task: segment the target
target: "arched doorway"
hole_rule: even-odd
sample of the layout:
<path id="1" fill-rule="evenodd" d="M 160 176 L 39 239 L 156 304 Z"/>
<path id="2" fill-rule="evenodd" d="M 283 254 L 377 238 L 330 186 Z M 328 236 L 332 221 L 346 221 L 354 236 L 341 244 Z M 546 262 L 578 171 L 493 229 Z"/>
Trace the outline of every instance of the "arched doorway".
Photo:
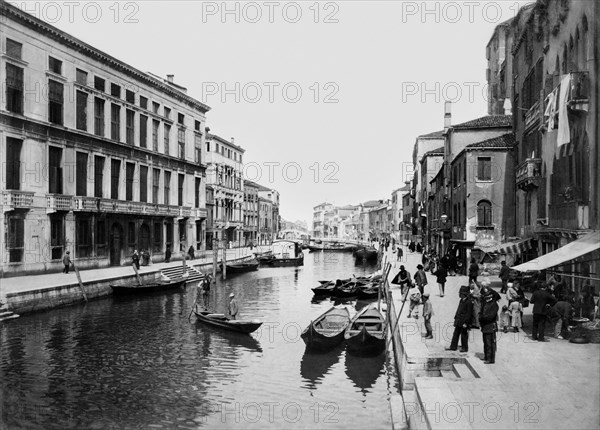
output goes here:
<path id="1" fill-rule="evenodd" d="M 110 265 L 117 266 L 121 264 L 121 256 L 123 240 L 123 230 L 122 226 L 118 223 L 113 223 L 111 227 L 110 238 Z"/>
<path id="2" fill-rule="evenodd" d="M 139 239 L 139 245 L 140 251 L 150 251 L 150 229 L 148 225 L 149 224 L 144 223 L 140 226 Z"/>

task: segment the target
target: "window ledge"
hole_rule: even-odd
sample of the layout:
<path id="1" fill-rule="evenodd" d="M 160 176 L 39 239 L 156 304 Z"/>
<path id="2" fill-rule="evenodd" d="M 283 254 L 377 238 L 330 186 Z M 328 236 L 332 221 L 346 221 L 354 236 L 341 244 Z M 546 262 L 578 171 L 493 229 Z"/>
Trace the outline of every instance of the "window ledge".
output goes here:
<path id="1" fill-rule="evenodd" d="M 28 62 L 18 58 L 10 56 L 11 55 L 6 54 L 2 54 L 2 58 L 6 60 L 7 62 L 17 64 L 25 67 L 29 66 L 29 63 Z"/>
<path id="2" fill-rule="evenodd" d="M 493 226 L 476 226 L 476 229 L 479 230 L 493 230 L 496 228 Z"/>
<path id="3" fill-rule="evenodd" d="M 68 81 L 66 77 L 59 74 L 53 72 L 49 70 L 46 70 L 46 75 L 51 78 L 59 80 L 65 83 Z"/>

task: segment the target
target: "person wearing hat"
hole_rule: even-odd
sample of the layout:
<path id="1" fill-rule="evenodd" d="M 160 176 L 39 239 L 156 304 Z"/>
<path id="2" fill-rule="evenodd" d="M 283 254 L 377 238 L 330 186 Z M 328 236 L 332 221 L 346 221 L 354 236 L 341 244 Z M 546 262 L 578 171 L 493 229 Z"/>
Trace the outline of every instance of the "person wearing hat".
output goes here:
<path id="1" fill-rule="evenodd" d="M 424 293 L 424 288 L 427 283 L 428 283 L 426 275 L 424 269 L 423 265 L 419 264 L 418 266 L 417 264 L 417 270 L 418 269 L 413 278 L 420 291 L 421 295 Z"/>
<path id="2" fill-rule="evenodd" d="M 532 340 L 536 340 L 540 342 L 545 342 L 544 335 L 545 337 L 545 326 L 548 314 L 548 310 L 556 304 L 556 300 L 547 290 L 547 285 L 542 283 L 540 289 L 536 290 L 531 297 L 530 302 L 533 303 L 533 309 Z"/>
<path id="3" fill-rule="evenodd" d="M 506 293 L 508 288 L 509 275 L 510 271 L 509 267 L 506 265 L 506 261 L 501 261 L 501 267 L 499 273 L 499 278 L 501 279 L 502 283 L 501 293 Z"/>
<path id="4" fill-rule="evenodd" d="M 63 273 L 64 273 L 68 274 L 69 272 L 70 265 L 72 264 L 70 257 L 70 251 L 66 251 L 66 252 L 63 258 L 63 262 L 64 266 Z"/>
<path id="5" fill-rule="evenodd" d="M 201 289 L 202 289 L 201 293 L 203 301 L 203 306 L 205 310 L 208 309 L 209 302 L 210 290 L 212 280 L 212 276 L 208 273 L 201 282 Z"/>
<path id="6" fill-rule="evenodd" d="M 461 286 L 459 292 L 460 299 L 454 319 L 454 326 L 455 328 L 450 346 L 445 349 L 455 351 L 458 349 L 458 342 L 460 337 L 461 348 L 459 352 L 468 352 L 468 333 L 473 317 L 473 304 L 470 295 L 470 291 L 468 286 Z"/>
<path id="7" fill-rule="evenodd" d="M 497 323 L 499 307 L 492 290 L 490 289 L 486 291 L 482 291 L 483 304 L 479 320 L 483 337 L 484 351 L 484 362 L 487 364 L 491 364 L 495 363 L 496 346 L 496 339 Z"/>
<path id="8" fill-rule="evenodd" d="M 426 334 L 424 335 L 425 339 L 432 339 L 433 337 L 432 333 L 431 318 L 433 315 L 433 310 L 432 305 L 429 299 L 429 293 L 424 293 L 422 296 L 423 310 L 424 326 L 425 324 Z"/>
<path id="9" fill-rule="evenodd" d="M 231 293 L 229 297 L 230 297 L 230 300 L 228 308 L 231 319 L 235 320 L 239 310 L 237 302 L 235 301 L 235 297 L 234 293 Z"/>

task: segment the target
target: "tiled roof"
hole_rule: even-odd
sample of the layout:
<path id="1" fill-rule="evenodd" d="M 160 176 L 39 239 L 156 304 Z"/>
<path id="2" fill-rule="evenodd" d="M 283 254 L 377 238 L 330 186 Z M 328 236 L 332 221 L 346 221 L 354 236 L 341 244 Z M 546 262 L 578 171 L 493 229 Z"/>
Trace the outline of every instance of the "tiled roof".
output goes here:
<path id="1" fill-rule="evenodd" d="M 371 200 L 366 202 L 365 203 L 364 201 L 363 206 L 368 207 L 373 207 L 381 205 L 383 203 L 379 200 Z"/>
<path id="2" fill-rule="evenodd" d="M 436 149 L 426 152 L 424 155 L 424 156 L 437 155 L 444 155 L 444 147 L 441 147 Z"/>
<path id="3" fill-rule="evenodd" d="M 444 136 L 444 130 L 440 130 L 442 131 L 438 131 L 422 135 L 421 135 L 417 137 L 418 139 L 425 138 L 443 138 Z"/>
<path id="4" fill-rule="evenodd" d="M 489 115 L 483 117 L 452 126 L 455 130 L 466 129 L 491 128 L 497 128 L 512 127 L 512 115 Z"/>
<path id="5" fill-rule="evenodd" d="M 465 150 L 476 149 L 482 149 L 505 148 L 512 148 L 515 144 L 515 138 L 512 133 L 508 133 L 497 137 L 493 138 L 479 142 L 474 143 L 466 146 Z"/>

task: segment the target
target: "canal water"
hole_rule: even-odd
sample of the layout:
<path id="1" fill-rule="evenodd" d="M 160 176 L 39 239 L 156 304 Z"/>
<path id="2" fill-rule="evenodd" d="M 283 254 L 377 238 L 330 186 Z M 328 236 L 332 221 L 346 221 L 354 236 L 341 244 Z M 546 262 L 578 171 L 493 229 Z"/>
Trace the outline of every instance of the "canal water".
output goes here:
<path id="1" fill-rule="evenodd" d="M 311 290 L 320 280 L 372 273 L 376 268 L 355 265 L 351 254 L 305 253 L 305 267 L 261 268 L 255 272 L 231 276 L 212 288 L 211 305 L 216 312 L 225 312 L 229 294 L 234 292 L 241 307 L 241 318 L 255 318 L 264 321 L 262 328 L 249 337 L 198 324 L 193 316 L 188 319 L 196 293 L 194 285 L 184 291 L 140 297 L 115 298 L 110 297 L 83 305 L 23 316 L 0 326 L 0 400 L 1 428 L 47 429 L 172 428 L 391 428 L 388 398 L 399 390 L 391 359 L 386 354 L 373 358 L 359 358 L 347 354 L 343 346 L 325 354 L 308 354 L 299 333 L 310 321 L 333 305 L 329 298 L 315 303 Z M 353 313 L 365 303 L 347 302 Z"/>

